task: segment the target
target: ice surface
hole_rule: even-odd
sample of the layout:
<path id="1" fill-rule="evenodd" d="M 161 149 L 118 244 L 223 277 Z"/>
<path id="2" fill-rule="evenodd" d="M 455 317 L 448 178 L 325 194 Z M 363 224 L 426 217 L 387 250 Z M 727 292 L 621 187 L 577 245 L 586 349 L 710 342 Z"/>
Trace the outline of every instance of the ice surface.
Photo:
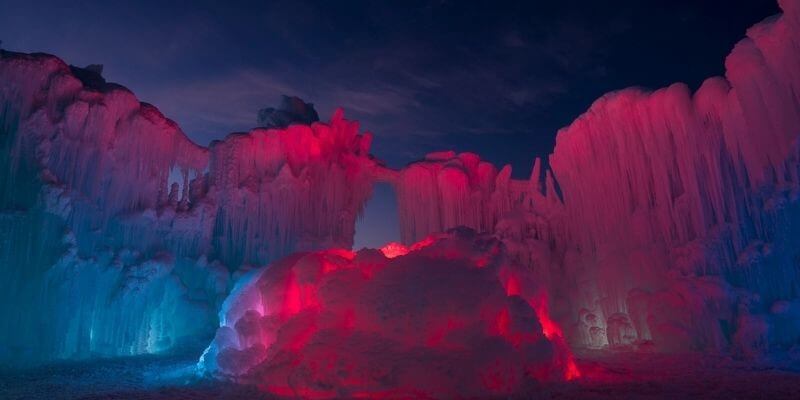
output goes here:
<path id="1" fill-rule="evenodd" d="M 434 153 L 400 171 L 396 181 L 404 242 L 412 242 L 431 233 L 462 225 L 497 234 L 517 260 L 531 267 L 548 287 L 554 314 L 566 327 L 573 346 L 643 346 L 667 350 L 705 349 L 752 355 L 795 345 L 799 331 L 774 311 L 800 295 L 798 236 L 800 174 L 800 28 L 797 2 L 780 2 L 785 14 L 753 26 L 726 59 L 726 76 L 708 79 L 694 94 L 682 83 L 651 92 L 632 88 L 610 93 L 597 100 L 586 113 L 558 133 L 554 152 L 546 168 L 536 159 L 530 181 L 509 180 L 510 169 L 498 170 L 471 154 Z"/>
<path id="2" fill-rule="evenodd" d="M 245 383 L 254 383 L 274 394 L 308 397 L 433 396 L 494 396 L 519 392 L 536 381 L 572 379 L 580 375 L 558 326 L 549 320 L 542 292 L 529 270 L 508 261 L 499 240 L 464 229 L 430 238 L 408 248 L 396 243 L 379 252 L 368 248 L 357 253 L 345 250 L 327 250 L 310 253 L 298 253 L 246 277 L 225 302 L 220 317 L 221 325 L 200 363 L 207 373 Z"/>
<path id="3" fill-rule="evenodd" d="M 443 152 L 430 154 L 422 161 L 412 164 L 401 170 L 395 181 L 401 225 L 401 237 L 404 242 L 409 243 L 419 240 L 432 233 L 459 226 L 465 226 L 481 231 L 491 231 L 500 216 L 505 214 L 509 209 L 509 190 L 508 185 L 511 170 L 508 165 L 499 172 L 492 164 L 481 160 L 476 154 L 468 153 Z"/>
<path id="4" fill-rule="evenodd" d="M 355 221 L 371 191 L 373 159 L 368 155 L 371 136 L 359 134 L 357 123 L 345 120 L 339 110 L 328 123 L 292 125 L 284 129 L 258 129 L 246 134 L 234 134 L 205 148 L 196 145 L 154 107 L 140 102 L 126 88 L 108 83 L 95 71 L 70 67 L 51 55 L 2 52 L 0 56 L 0 223 L 0 277 L 6 286 L 0 293 L 0 353 L 1 363 L 151 352 L 173 348 L 185 339 L 200 340 L 213 332 L 217 312 L 233 278 L 251 265 L 262 265 L 297 250 L 352 246 Z"/>
<path id="5" fill-rule="evenodd" d="M 755 346 L 780 348 L 795 343 L 797 328 L 774 324 L 773 303 L 793 299 L 800 294 L 798 270 L 798 187 L 798 138 L 800 134 L 800 35 L 796 2 L 783 2 L 785 15 L 764 21 L 748 30 L 748 37 L 737 44 L 726 60 L 726 77 L 709 79 L 693 94 L 681 83 L 653 92 L 630 89 L 612 93 L 596 101 L 586 113 L 560 132 L 550 162 L 563 196 L 565 225 L 570 228 L 563 242 L 569 255 L 562 266 L 567 276 L 577 277 L 569 307 L 575 322 L 577 310 L 587 310 L 597 321 L 579 326 L 578 343 L 590 345 L 591 328 L 606 329 L 608 345 L 651 342 L 662 348 L 750 351 Z"/>
<path id="6" fill-rule="evenodd" d="M 284 130 L 269 130 L 257 129 L 246 135 L 231 135 L 225 141 L 212 143 L 208 183 L 218 207 L 213 234 L 212 250 L 223 262 L 234 266 L 243 263 L 261 265 L 293 251 L 331 247 L 352 247 L 355 222 L 372 190 L 372 173 L 375 163 L 368 154 L 371 137 L 358 134 L 358 124 L 344 119 L 339 110 L 328 124 L 293 125 Z"/>

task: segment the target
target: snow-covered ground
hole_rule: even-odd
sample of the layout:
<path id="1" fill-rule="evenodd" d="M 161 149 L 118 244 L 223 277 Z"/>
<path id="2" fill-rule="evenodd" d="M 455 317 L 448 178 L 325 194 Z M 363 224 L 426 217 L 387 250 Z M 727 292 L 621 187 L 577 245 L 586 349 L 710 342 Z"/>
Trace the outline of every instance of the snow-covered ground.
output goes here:
<path id="1" fill-rule="evenodd" d="M 569 383 L 549 384 L 522 394 L 517 398 L 568 399 L 584 398 L 593 399 L 688 399 L 699 398 L 722 399 L 797 399 L 797 385 L 800 380 L 800 362 L 782 364 L 780 368 L 768 367 L 761 363 L 738 361 L 723 357 L 696 354 L 666 355 L 647 353 L 598 351 L 578 352 L 578 363 L 585 377 Z M 64 363 L 20 372 L 0 373 L 0 399 L 43 399 L 45 400 L 68 399 L 268 399 L 275 398 L 252 387 L 197 378 L 194 373 L 197 356 L 191 352 L 178 355 L 143 356 L 128 358 Z"/>
<path id="2" fill-rule="evenodd" d="M 584 376 L 576 385 L 553 388 L 550 398 L 579 398 L 602 399 L 628 398 L 641 399 L 691 399 L 695 398 L 724 399 L 797 399 L 797 385 L 800 380 L 800 362 L 770 360 L 758 361 L 735 360 L 729 357 L 697 353 L 667 354 L 632 352 L 613 352 L 605 350 L 578 352 L 578 363 Z"/>

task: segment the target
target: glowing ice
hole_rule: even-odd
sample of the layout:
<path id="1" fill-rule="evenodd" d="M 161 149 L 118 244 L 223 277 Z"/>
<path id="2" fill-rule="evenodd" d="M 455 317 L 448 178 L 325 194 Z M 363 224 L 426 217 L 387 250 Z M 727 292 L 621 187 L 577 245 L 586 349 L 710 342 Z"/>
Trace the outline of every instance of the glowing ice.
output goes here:
<path id="1" fill-rule="evenodd" d="M 397 243 L 382 253 L 368 248 L 357 253 L 344 250 L 328 250 L 294 255 L 254 273 L 229 296 L 220 314 L 221 326 L 201 361 L 201 368 L 216 376 L 254 383 L 275 394 L 308 397 L 371 397 L 383 395 L 423 397 L 486 396 L 516 393 L 534 381 L 572 379 L 579 375 L 558 325 L 549 319 L 542 289 L 528 270 L 508 260 L 499 240 L 464 229 L 432 237 L 399 252 Z"/>
<path id="2" fill-rule="evenodd" d="M 263 264 L 297 250 L 352 245 L 354 222 L 371 191 L 369 146 L 371 136 L 358 134 L 358 124 L 344 119 L 339 111 L 328 124 L 294 125 L 284 129 L 257 129 L 247 134 L 235 134 L 206 148 L 193 144 L 176 125 L 152 106 L 140 102 L 125 88 L 104 82 L 95 72 L 69 67 L 53 56 L 0 53 L 0 231 L 0 278 L 5 284 L 0 297 L 0 361 L 33 362 L 46 359 L 135 354 L 169 349 L 186 341 L 203 341 L 214 330 L 216 312 L 238 270 Z"/>

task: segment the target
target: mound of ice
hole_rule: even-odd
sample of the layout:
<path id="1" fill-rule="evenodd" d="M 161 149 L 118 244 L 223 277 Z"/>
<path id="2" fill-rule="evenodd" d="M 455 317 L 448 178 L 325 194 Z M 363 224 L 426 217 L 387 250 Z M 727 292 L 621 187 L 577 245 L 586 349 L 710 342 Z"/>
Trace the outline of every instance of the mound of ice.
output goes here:
<path id="1" fill-rule="evenodd" d="M 201 368 L 212 375 L 253 383 L 274 394 L 310 397 L 350 397 L 382 395 L 435 396 L 480 396 L 510 394 L 530 387 L 538 381 L 571 379 L 578 374 L 559 328 L 548 319 L 542 293 L 526 270 L 508 261 L 501 243 L 492 237 L 477 235 L 469 229 L 429 238 L 409 248 L 395 243 L 380 250 L 365 249 L 355 253 L 343 250 L 329 250 L 294 255 L 245 277 L 224 304 L 216 337 L 200 361 Z"/>

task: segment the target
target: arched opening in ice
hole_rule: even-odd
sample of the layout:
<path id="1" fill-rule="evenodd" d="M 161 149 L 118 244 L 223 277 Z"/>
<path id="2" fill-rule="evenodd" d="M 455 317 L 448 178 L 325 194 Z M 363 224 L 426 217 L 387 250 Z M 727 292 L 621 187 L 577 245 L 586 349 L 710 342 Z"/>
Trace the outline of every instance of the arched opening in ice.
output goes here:
<path id="1" fill-rule="evenodd" d="M 395 189 L 387 182 L 376 182 L 373 187 L 373 195 L 367 203 L 363 214 L 356 222 L 354 243 L 353 250 L 364 248 L 379 248 L 390 242 L 400 242 L 400 228 L 398 212 L 398 204 Z"/>

